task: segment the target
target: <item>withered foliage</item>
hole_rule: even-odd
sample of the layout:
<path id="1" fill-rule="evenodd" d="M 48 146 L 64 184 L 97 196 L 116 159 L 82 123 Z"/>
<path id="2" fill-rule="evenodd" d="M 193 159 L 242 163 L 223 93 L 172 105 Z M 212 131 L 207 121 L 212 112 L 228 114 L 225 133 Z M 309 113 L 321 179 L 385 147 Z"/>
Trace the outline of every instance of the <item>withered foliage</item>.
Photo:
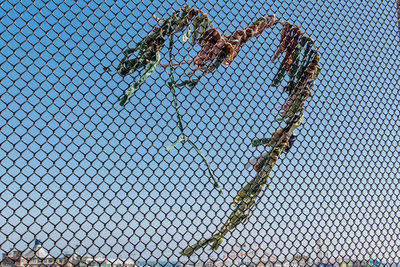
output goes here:
<path id="1" fill-rule="evenodd" d="M 270 138 L 257 139 L 252 141 L 253 146 L 263 145 L 270 147 L 269 151 L 262 154 L 259 158 L 252 160 L 246 167 L 253 166 L 257 173 L 255 177 L 241 189 L 231 203 L 233 211 L 217 233 L 190 246 L 181 252 L 182 255 L 190 256 L 196 251 L 205 246 L 211 244 L 211 249 L 216 250 L 222 243 L 225 235 L 240 224 L 245 223 L 260 198 L 262 193 L 269 185 L 268 179 L 272 169 L 278 161 L 282 153 L 288 152 L 298 137 L 293 131 L 302 124 L 304 113 L 305 100 L 311 95 L 311 89 L 320 70 L 319 62 L 320 56 L 313 40 L 303 34 L 299 27 L 276 19 L 274 14 L 258 21 L 254 24 L 227 37 L 221 36 L 213 31 L 216 37 L 203 52 L 204 60 L 198 61 L 202 63 L 211 58 L 209 51 L 215 50 L 220 53 L 227 53 L 224 60 L 224 65 L 229 65 L 237 55 L 243 45 L 251 38 L 258 35 L 266 28 L 279 24 L 284 24 L 281 33 L 280 44 L 272 59 L 273 62 L 283 54 L 283 59 L 277 73 L 273 79 L 272 86 L 279 86 L 287 73 L 289 80 L 283 91 L 289 94 L 276 121 L 285 121 L 286 126 L 274 132 Z M 233 49 L 227 50 L 232 45 Z M 213 43 L 216 47 L 212 48 Z"/>
<path id="2" fill-rule="evenodd" d="M 210 63 L 215 61 L 219 61 L 228 67 L 235 59 L 242 48 L 250 39 L 259 35 L 266 29 L 275 25 L 280 22 L 274 14 L 269 16 L 258 20 L 255 23 L 243 29 L 237 31 L 230 35 L 222 35 L 218 30 L 213 27 L 205 32 L 199 39 L 197 43 L 201 45 L 201 50 L 197 56 L 195 57 L 193 61 L 196 68 L 191 74 L 193 74 L 197 69 L 206 70 Z"/>
<path id="3" fill-rule="evenodd" d="M 162 26 L 153 28 L 153 32 L 146 36 L 142 41 L 137 44 L 135 48 L 128 49 L 123 52 L 124 56 L 116 69 L 117 73 L 123 76 L 130 75 L 143 68 L 146 68 L 141 77 L 126 91 L 124 95 L 119 101 L 120 105 L 125 105 L 128 100 L 133 96 L 136 90 L 155 70 L 157 66 L 159 66 L 161 58 L 160 53 L 164 47 L 167 39 L 172 36 L 184 30 L 193 22 L 195 29 L 194 35 L 202 34 L 208 27 L 210 23 L 207 15 L 200 10 L 186 6 L 173 13 L 171 17 L 166 20 L 157 19 L 158 22 L 162 23 Z M 137 55 L 132 59 L 128 59 L 129 55 L 134 55 L 137 51 Z M 109 67 L 104 70 L 107 71 L 112 71 Z"/>
<path id="4" fill-rule="evenodd" d="M 320 71 L 320 57 L 314 41 L 303 33 L 299 27 L 288 22 L 277 19 L 275 15 L 270 15 L 259 19 L 249 26 L 228 35 L 223 35 L 214 27 L 206 14 L 200 10 L 186 6 L 173 13 L 171 17 L 165 20 L 156 18 L 161 25 L 145 38 L 133 49 L 129 49 L 124 52 L 124 56 L 116 70 L 122 76 L 132 74 L 144 67 L 144 73 L 125 93 L 119 102 L 123 106 L 137 89 L 155 70 L 157 66 L 170 69 L 170 82 L 168 83 L 174 98 L 173 102 L 182 136 L 166 150 L 170 151 L 176 144 L 188 142 L 194 148 L 207 164 L 211 176 L 213 176 L 210 166 L 200 151 L 184 133 L 183 124 L 178 109 L 175 88 L 196 86 L 202 77 L 217 69 L 220 65 L 229 66 L 237 57 L 242 48 L 251 38 L 259 36 L 267 29 L 274 26 L 281 25 L 280 38 L 280 44 L 272 59 L 272 62 L 283 56 L 280 66 L 272 81 L 271 86 L 278 87 L 287 76 L 287 84 L 283 87 L 283 91 L 289 94 L 276 119 L 286 125 L 275 131 L 271 137 L 252 140 L 252 146 L 266 146 L 268 150 L 245 167 L 254 166 L 257 175 L 241 189 L 231 203 L 233 210 L 225 223 L 221 226 L 219 231 L 210 237 L 188 247 L 180 253 L 189 257 L 197 250 L 209 244 L 215 251 L 223 241 L 225 235 L 240 224 L 245 222 L 269 183 L 269 175 L 283 153 L 289 151 L 298 136 L 293 131 L 300 126 L 304 117 L 305 101 L 311 94 L 311 89 Z M 180 63 L 172 63 L 172 48 L 174 44 L 173 36 L 183 31 L 183 43 L 191 39 L 190 45 L 200 45 L 200 51 L 194 58 Z M 194 69 L 179 83 L 174 80 L 174 67 L 183 64 L 193 64 Z M 170 42 L 170 62 L 164 65 L 160 64 L 162 49 L 165 45 L 167 38 Z M 129 55 L 137 53 L 136 58 L 128 59 Z M 193 77 L 198 71 L 202 72 L 197 77 Z M 214 184 L 218 187 L 218 183 L 214 178 Z M 110 72 L 110 67 L 105 69 Z"/>

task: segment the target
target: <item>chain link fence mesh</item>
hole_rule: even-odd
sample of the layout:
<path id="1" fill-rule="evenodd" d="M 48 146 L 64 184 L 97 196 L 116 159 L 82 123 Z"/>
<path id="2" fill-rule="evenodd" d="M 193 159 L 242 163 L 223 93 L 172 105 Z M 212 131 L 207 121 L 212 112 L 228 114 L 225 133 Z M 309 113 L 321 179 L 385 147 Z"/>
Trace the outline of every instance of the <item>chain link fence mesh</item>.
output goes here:
<path id="1" fill-rule="evenodd" d="M 399 49 L 398 20 L 395 1 L 317 1 L 200 1 L 196 2 L 172 1 L 103 1 L 3 1 L 0 5 L 0 130 L 0 250 L 4 253 L 29 250 L 37 238 L 52 257 L 68 254 L 99 256 L 109 259 L 130 259 L 137 264 L 191 264 L 259 265 L 286 263 L 291 266 L 302 257 L 307 263 L 373 260 L 393 265 L 400 262 L 399 137 Z M 282 156 L 272 172 L 270 185 L 246 223 L 229 233 L 219 249 L 213 252 L 207 248 L 188 258 L 178 254 L 187 246 L 216 232 L 232 210 L 229 204 L 243 185 L 254 176 L 254 171 L 244 168 L 250 159 L 261 155 L 266 150 L 251 147 L 251 141 L 273 132 L 274 114 L 284 102 L 281 91 L 269 86 L 278 66 L 270 61 L 279 43 L 279 30 L 269 30 L 248 42 L 230 67 L 223 67 L 203 78 L 196 88 L 178 90 L 177 95 L 185 131 L 196 142 L 223 188 L 223 196 L 210 183 L 207 167 L 200 156 L 189 146 L 181 144 L 169 152 L 164 149 L 180 138 L 171 93 L 167 85 L 168 73 L 161 67 L 141 86 L 125 107 L 115 104 L 132 82 L 135 76 L 123 77 L 102 71 L 104 66 L 115 65 L 121 58 L 122 51 L 143 39 L 158 24 L 152 15 L 166 18 L 186 3 L 207 13 L 215 26 L 226 34 L 247 26 L 258 18 L 271 14 L 294 23 L 315 40 L 321 55 L 322 71 L 307 102 L 303 124 L 298 130 L 298 139 L 288 153 Z M 174 50 L 177 62 L 192 53 L 183 46 Z"/>

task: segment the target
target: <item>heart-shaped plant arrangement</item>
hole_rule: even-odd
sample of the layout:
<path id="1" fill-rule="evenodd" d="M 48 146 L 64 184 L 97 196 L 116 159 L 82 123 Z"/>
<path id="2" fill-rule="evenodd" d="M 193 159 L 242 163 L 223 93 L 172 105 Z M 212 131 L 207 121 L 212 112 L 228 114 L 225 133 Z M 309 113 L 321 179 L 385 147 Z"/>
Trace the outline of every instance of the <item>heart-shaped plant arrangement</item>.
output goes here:
<path id="1" fill-rule="evenodd" d="M 203 159 L 207 166 L 215 187 L 220 187 L 214 176 L 209 163 L 196 145 L 185 134 L 181 116 L 178 109 L 178 103 L 175 89 L 182 87 L 195 87 L 200 81 L 202 77 L 216 70 L 222 65 L 228 67 L 235 59 L 243 46 L 252 38 L 261 35 L 264 30 L 278 25 L 282 25 L 280 44 L 271 62 L 283 55 L 283 59 L 277 73 L 273 79 L 271 86 L 278 87 L 287 73 L 288 81 L 282 90 L 288 93 L 288 97 L 281 109 L 276 120 L 286 125 L 274 132 L 271 137 L 253 140 L 251 145 L 256 146 L 262 145 L 270 147 L 269 152 L 263 154 L 257 159 L 252 162 L 257 173 L 256 177 L 243 187 L 231 203 L 234 209 L 225 224 L 212 236 L 186 248 L 180 254 L 188 256 L 192 255 L 195 251 L 209 244 L 213 250 L 217 249 L 222 242 L 225 235 L 240 224 L 245 222 L 268 184 L 269 175 L 283 152 L 287 152 L 296 140 L 296 136 L 293 132 L 303 122 L 305 101 L 311 94 L 311 89 L 320 71 L 319 61 L 320 57 L 314 41 L 303 33 L 299 27 L 288 22 L 277 19 L 275 15 L 260 18 L 251 25 L 230 35 L 222 35 L 212 24 L 207 15 L 201 10 L 186 6 L 176 11 L 168 19 L 164 20 L 154 17 L 161 26 L 156 28 L 132 49 L 124 51 L 124 56 L 116 70 L 122 76 L 130 75 L 144 68 L 144 72 L 139 79 L 134 82 L 119 101 L 122 106 L 132 97 L 141 84 L 154 72 L 157 67 L 169 68 L 170 80 L 168 84 L 173 95 L 173 105 L 176 111 L 177 121 L 182 136 L 174 143 L 167 148 L 167 152 L 180 143 L 189 143 Z M 174 63 L 172 49 L 175 44 L 174 36 L 183 31 L 183 42 L 190 41 L 192 46 L 200 45 L 200 52 L 192 59 L 179 63 Z M 181 81 L 177 82 L 174 78 L 174 67 L 185 64 L 192 65 L 193 69 L 184 80 L 180 77 Z M 169 64 L 161 65 L 161 51 L 169 39 Z M 137 55 L 132 59 L 128 59 L 129 55 Z M 112 71 L 109 67 L 105 71 Z"/>

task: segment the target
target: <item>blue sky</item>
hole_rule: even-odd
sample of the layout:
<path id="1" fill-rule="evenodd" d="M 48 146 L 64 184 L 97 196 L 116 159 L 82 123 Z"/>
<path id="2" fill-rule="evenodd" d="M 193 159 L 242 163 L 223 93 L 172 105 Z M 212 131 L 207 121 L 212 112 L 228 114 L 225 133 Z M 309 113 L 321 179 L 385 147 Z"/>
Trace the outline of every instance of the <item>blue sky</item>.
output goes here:
<path id="1" fill-rule="evenodd" d="M 243 184 L 256 174 L 243 168 L 250 158 L 260 155 L 264 149 L 251 148 L 251 140 L 269 135 L 280 126 L 272 122 L 286 96 L 278 89 L 269 86 L 279 64 L 269 62 L 279 42 L 279 29 L 269 30 L 247 44 L 232 65 L 204 78 L 196 88 L 178 90 L 178 97 L 186 134 L 201 148 L 225 191 L 225 197 L 219 196 L 210 183 L 206 165 L 189 145 L 179 145 L 168 154 L 165 149 L 179 137 L 167 81 L 169 76 L 159 67 L 124 108 L 115 103 L 135 77 L 122 78 L 116 74 L 103 73 L 102 66 L 117 66 L 122 50 L 135 45 L 156 25 L 152 15 L 165 18 L 186 2 L 154 2 L 148 6 L 136 0 L 125 3 L 110 1 L 71 2 L 53 1 L 49 3 L 5 2 L 0 5 L 0 61 L 0 161 L 0 250 L 25 249 L 38 236 L 53 255 L 72 250 L 80 244 L 79 253 L 105 254 L 136 259 L 188 260 L 177 256 L 181 249 L 203 235 L 208 238 L 225 219 L 230 210 L 229 203 Z M 399 128 L 399 42 L 395 1 L 285 1 L 195 2 L 188 3 L 207 12 L 217 28 L 228 34 L 251 23 L 258 18 L 273 13 L 298 25 L 315 40 L 320 51 L 322 70 L 307 106 L 304 124 L 297 130 L 299 138 L 290 152 L 282 157 L 271 176 L 271 184 L 247 224 L 228 234 L 224 249 L 229 250 L 247 244 L 247 249 L 258 247 L 281 258 L 304 252 L 316 258 L 317 240 L 322 239 L 327 256 L 378 258 L 387 262 L 398 262 L 400 242 L 395 236 L 399 235 Z M 216 257 L 220 250 L 215 253 L 207 249 L 192 259 Z M 188 45 L 177 45 L 178 61 L 187 54 Z M 167 60 L 165 47 L 162 62 Z"/>

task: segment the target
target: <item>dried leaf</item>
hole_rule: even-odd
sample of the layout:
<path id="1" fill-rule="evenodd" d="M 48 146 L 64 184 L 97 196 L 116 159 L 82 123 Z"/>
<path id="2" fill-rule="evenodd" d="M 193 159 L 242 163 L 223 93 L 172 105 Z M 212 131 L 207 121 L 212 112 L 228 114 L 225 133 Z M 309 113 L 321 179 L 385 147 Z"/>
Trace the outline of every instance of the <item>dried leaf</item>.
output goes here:
<path id="1" fill-rule="evenodd" d="M 282 110 L 287 111 L 289 111 L 294 103 L 298 100 L 303 92 L 302 90 L 298 90 L 291 94 L 290 97 L 284 102 L 286 103 L 282 106 Z"/>
<path id="2" fill-rule="evenodd" d="M 253 158 L 250 160 L 249 161 L 245 166 L 246 169 L 250 169 L 248 168 L 253 167 L 257 172 L 259 168 L 259 166 L 261 162 L 268 154 L 267 152 L 264 152 L 262 155 L 257 158 Z"/>
<path id="3" fill-rule="evenodd" d="M 273 62 L 278 58 L 281 53 L 285 51 L 287 45 L 289 40 L 288 39 L 290 33 L 291 25 L 292 24 L 286 23 L 285 24 L 283 28 L 282 28 L 280 33 L 281 33 L 280 45 L 279 45 L 277 50 L 274 55 L 274 56 L 271 61 Z"/>
<path id="4" fill-rule="evenodd" d="M 282 63 L 285 67 L 285 69 L 289 71 L 294 60 L 294 52 L 297 45 L 302 34 L 301 29 L 297 26 L 295 26 L 290 29 L 289 37 L 288 35 L 287 40 L 287 45 L 285 48 L 285 52 L 286 54 Z"/>

